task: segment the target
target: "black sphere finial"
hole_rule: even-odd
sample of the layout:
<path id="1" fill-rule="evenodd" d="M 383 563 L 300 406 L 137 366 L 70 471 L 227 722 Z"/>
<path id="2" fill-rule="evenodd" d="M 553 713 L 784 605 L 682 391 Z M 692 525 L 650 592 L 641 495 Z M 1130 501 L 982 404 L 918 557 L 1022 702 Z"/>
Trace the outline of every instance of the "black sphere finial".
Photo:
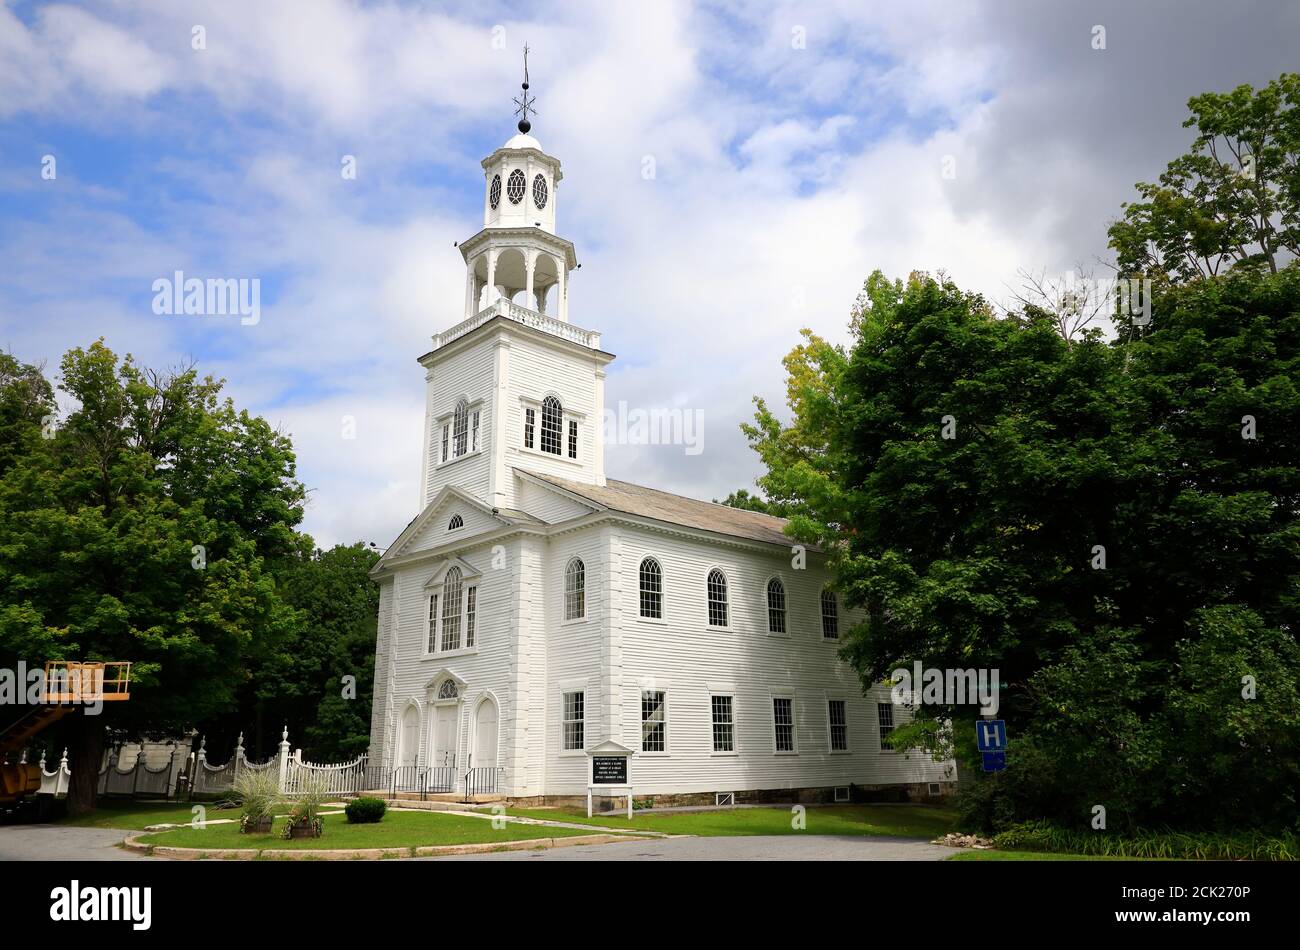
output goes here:
<path id="1" fill-rule="evenodd" d="M 533 106 L 534 98 L 528 95 L 529 81 L 527 58 L 529 49 L 526 43 L 523 49 L 524 59 L 524 80 L 521 85 L 522 89 L 521 96 L 513 100 L 518 108 L 514 111 L 522 117 L 517 126 L 521 134 L 528 134 L 531 128 L 529 118 L 530 114 L 536 115 L 536 111 Z"/>

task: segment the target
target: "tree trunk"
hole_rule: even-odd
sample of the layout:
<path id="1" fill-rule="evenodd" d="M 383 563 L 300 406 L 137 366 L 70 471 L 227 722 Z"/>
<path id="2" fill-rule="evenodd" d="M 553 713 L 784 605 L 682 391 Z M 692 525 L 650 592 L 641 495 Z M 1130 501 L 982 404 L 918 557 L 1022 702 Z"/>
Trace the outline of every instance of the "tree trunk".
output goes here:
<path id="1" fill-rule="evenodd" d="M 68 797 L 68 813 L 74 816 L 94 812 L 97 804 L 97 787 L 104 746 L 105 724 L 103 716 L 87 716 L 84 711 L 69 718 L 72 728 L 69 743 L 69 768 L 71 775 Z"/>

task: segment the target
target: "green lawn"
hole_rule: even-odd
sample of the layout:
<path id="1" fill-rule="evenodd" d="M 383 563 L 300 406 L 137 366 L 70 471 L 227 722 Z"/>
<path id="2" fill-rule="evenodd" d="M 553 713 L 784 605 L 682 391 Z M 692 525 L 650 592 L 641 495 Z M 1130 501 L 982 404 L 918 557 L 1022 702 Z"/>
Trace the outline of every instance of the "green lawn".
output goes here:
<path id="1" fill-rule="evenodd" d="M 319 838 L 286 840 L 279 836 L 283 823 L 278 819 L 272 834 L 241 834 L 237 825 L 211 825 L 201 829 L 190 827 L 145 835 L 140 839 L 144 844 L 205 849 L 249 848 L 266 849 L 326 849 L 383 848 L 402 849 L 421 846 L 505 842 L 585 834 L 580 830 L 508 823 L 498 831 L 490 820 L 431 812 L 389 812 L 380 823 L 350 825 L 342 815 L 324 817 L 324 834 Z"/>
<path id="2" fill-rule="evenodd" d="M 840 806 L 808 806 L 805 811 L 806 827 L 795 828 L 791 807 L 742 808 L 713 811 L 655 813 L 651 810 L 635 812 L 630 822 L 626 817 L 602 816 L 586 817 L 585 808 L 545 808 L 507 809 L 508 815 L 571 821 L 623 830 L 640 830 L 674 834 L 710 836 L 808 834 L 817 835 L 870 835 L 933 838 L 953 830 L 956 814 L 945 807 L 925 805 L 844 805 Z"/>

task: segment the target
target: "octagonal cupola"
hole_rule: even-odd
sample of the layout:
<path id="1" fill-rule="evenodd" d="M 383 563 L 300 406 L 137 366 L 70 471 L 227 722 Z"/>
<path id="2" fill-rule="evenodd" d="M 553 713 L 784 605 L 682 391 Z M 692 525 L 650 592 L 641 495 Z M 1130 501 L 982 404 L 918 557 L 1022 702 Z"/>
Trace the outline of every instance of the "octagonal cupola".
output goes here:
<path id="1" fill-rule="evenodd" d="M 514 227 L 537 227 L 551 234 L 555 234 L 556 193 L 562 174 L 559 160 L 545 153 L 537 139 L 521 131 L 481 162 L 485 175 L 484 228 Z"/>

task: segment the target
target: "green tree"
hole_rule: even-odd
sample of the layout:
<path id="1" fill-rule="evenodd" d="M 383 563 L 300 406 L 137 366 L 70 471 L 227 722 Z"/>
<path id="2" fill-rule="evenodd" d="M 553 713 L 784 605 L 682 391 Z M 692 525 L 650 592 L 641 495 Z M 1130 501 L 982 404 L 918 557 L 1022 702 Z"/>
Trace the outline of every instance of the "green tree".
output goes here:
<path id="1" fill-rule="evenodd" d="M 48 659 L 132 660 L 132 700 L 105 704 L 102 716 L 79 714 L 65 720 L 73 773 L 70 803 L 74 811 L 92 810 L 106 728 L 153 734 L 186 729 L 203 717 L 231 707 L 246 675 L 245 660 L 253 642 L 282 639 L 296 621 L 295 611 L 281 600 L 263 557 L 284 555 L 300 517 L 303 494 L 289 441 L 219 398 L 221 384 L 188 368 L 162 374 L 140 368 L 129 356 L 121 361 L 102 342 L 69 351 L 62 360 L 60 386 L 77 405 L 49 439 L 40 436 L 35 410 L 19 414 L 19 451 L 0 477 L 0 648 L 5 660 L 40 663 Z M 10 374 L 0 406 L 24 401 L 13 386 L 31 387 L 30 373 Z"/>
<path id="2" fill-rule="evenodd" d="M 1188 100 L 1191 115 L 1183 124 L 1198 131 L 1189 151 L 1170 162 L 1156 183 L 1137 183 L 1142 200 L 1126 204 L 1122 218 L 1111 225 L 1109 235 L 1121 271 L 1182 281 L 1222 273 L 1226 268 L 1245 264 L 1263 266 L 1276 273 L 1286 257 L 1300 256 L 1300 81 L 1300 73 L 1285 74 L 1258 91 L 1245 84 L 1228 93 L 1205 93 Z"/>
<path id="3" fill-rule="evenodd" d="M 768 467 L 759 487 L 793 507 L 792 533 L 827 550 L 846 598 L 868 609 L 868 619 L 849 633 L 843 652 L 870 686 L 914 660 L 945 668 L 997 667 L 1005 684 L 1003 713 L 1014 731 L 1055 763 L 1056 777 L 1005 775 L 1022 802 L 1053 802 L 1062 820 L 1082 820 L 1084 804 L 1110 802 L 1116 828 L 1176 816 L 1187 824 L 1213 824 L 1223 803 L 1246 801 L 1228 788 L 1234 769 L 1265 777 L 1275 809 L 1242 812 L 1266 821 L 1294 820 L 1295 773 L 1288 764 L 1300 758 L 1295 682 L 1286 676 L 1300 611 L 1300 266 L 1271 273 L 1247 269 L 1158 291 L 1152 327 L 1140 340 L 1105 342 L 1094 332 L 1066 346 L 1047 314 L 1032 310 L 998 320 L 981 299 L 941 280 L 915 275 L 897 295 L 855 317 L 852 349 L 811 362 L 802 346 L 789 357 L 793 420 L 784 425 L 762 406 L 749 436 Z M 1209 732 L 1235 750 L 1225 767 L 1197 769 L 1179 730 L 1215 709 L 1230 715 L 1234 729 Z M 1254 672 L 1277 706 L 1233 714 L 1219 703 L 1243 704 L 1240 677 L 1219 683 L 1191 674 L 1193 658 L 1202 666 Z M 937 708 L 922 712 L 954 719 L 958 735 L 970 736 L 971 709 Z M 1202 648 L 1211 618 L 1215 629 L 1246 630 L 1206 655 Z M 827 444 L 808 449 L 814 430 Z"/>
<path id="4" fill-rule="evenodd" d="M 276 570 L 280 593 L 286 602 L 297 610 L 299 620 L 275 641 L 265 641 L 250 662 L 249 690 L 238 710 L 239 728 L 246 729 L 251 712 L 254 735 L 265 739 L 270 731 L 277 742 L 281 723 L 290 723 L 313 759 L 339 761 L 364 752 L 369 742 L 378 588 L 368 575 L 380 555 L 362 542 L 304 554 Z M 228 733 L 237 728 L 226 716 Z"/>
<path id="5" fill-rule="evenodd" d="M 781 516 L 782 512 L 780 505 L 768 501 L 761 496 L 750 492 L 746 489 L 742 488 L 733 491 L 726 498 L 719 500 L 714 498 L 713 503 L 744 510 Z"/>

